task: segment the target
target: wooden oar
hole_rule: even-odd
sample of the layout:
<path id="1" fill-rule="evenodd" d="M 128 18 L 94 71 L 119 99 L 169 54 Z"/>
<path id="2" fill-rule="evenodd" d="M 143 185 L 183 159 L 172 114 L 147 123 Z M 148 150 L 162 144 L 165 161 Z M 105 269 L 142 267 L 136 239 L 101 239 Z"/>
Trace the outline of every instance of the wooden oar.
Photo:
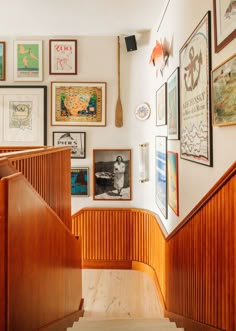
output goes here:
<path id="1" fill-rule="evenodd" d="M 123 125 L 123 113 L 121 101 L 120 96 L 120 39 L 118 35 L 117 40 L 118 58 L 118 98 L 116 106 L 115 119 L 115 126 L 118 127 L 122 127 Z"/>

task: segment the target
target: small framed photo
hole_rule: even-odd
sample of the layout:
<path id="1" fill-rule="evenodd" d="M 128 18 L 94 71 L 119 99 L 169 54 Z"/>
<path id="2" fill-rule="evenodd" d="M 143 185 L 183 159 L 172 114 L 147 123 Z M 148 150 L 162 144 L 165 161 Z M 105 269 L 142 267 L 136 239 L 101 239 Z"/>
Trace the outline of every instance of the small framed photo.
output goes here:
<path id="1" fill-rule="evenodd" d="M 167 170 L 168 175 L 167 178 L 168 178 L 167 182 L 168 188 L 168 195 L 167 193 L 168 199 L 168 204 L 177 216 L 179 216 L 179 189 L 178 168 L 178 153 L 168 151 L 167 155 L 168 157 L 168 172 Z"/>
<path id="2" fill-rule="evenodd" d="M 93 200 L 131 200 L 131 150 L 127 149 L 108 149 L 104 150 L 100 149 L 93 151 L 93 184 L 94 188 L 93 193 Z"/>
<path id="3" fill-rule="evenodd" d="M 212 72 L 212 116 L 213 126 L 227 126 L 236 124 L 236 96 L 235 98 L 236 90 L 236 52 L 234 55 L 221 64 L 216 68 Z"/>
<path id="4" fill-rule="evenodd" d="M 155 199 L 157 206 L 165 218 L 167 219 L 168 215 L 167 196 L 167 137 L 163 136 L 156 136 L 155 139 Z"/>
<path id="5" fill-rule="evenodd" d="M 61 132 L 53 132 L 53 146 L 66 147 L 71 147 L 71 158 L 84 159 L 86 156 L 86 133 L 84 132 L 73 132 L 63 131 Z"/>
<path id="6" fill-rule="evenodd" d="M 14 41 L 14 81 L 41 81 L 43 80 L 42 45 L 42 41 Z"/>
<path id="7" fill-rule="evenodd" d="M 160 126 L 165 125 L 167 124 L 166 115 L 166 83 L 165 83 L 157 90 L 156 95 L 156 126 Z"/>
<path id="8" fill-rule="evenodd" d="M 77 73 L 77 40 L 49 40 L 49 74 L 52 75 L 76 75 Z"/>
<path id="9" fill-rule="evenodd" d="M 99 82 L 88 83 L 76 82 L 52 82 L 51 85 L 52 114 L 51 119 L 52 125 L 67 126 L 106 126 L 106 82 L 97 83 Z"/>
<path id="10" fill-rule="evenodd" d="M 175 70 L 168 79 L 167 82 L 167 118 L 168 116 L 167 125 L 168 139 L 178 140 L 179 138 L 179 68 L 176 68 Z"/>
<path id="11" fill-rule="evenodd" d="M 5 71 L 6 65 L 6 49 L 5 42 L 0 42 L 0 80 L 2 81 L 6 79 Z"/>
<path id="12" fill-rule="evenodd" d="M 89 195 L 89 168 L 85 167 L 81 167 L 77 168 L 71 168 L 71 195 L 74 196 L 88 197 Z"/>

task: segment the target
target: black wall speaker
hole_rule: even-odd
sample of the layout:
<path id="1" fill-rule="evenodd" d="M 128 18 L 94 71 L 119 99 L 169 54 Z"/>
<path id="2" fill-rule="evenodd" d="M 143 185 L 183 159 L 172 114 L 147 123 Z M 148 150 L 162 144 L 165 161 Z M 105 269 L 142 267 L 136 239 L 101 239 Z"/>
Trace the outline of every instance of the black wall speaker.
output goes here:
<path id="1" fill-rule="evenodd" d="M 128 52 L 137 50 L 137 45 L 135 35 L 133 35 L 125 37 L 125 41 L 127 50 Z"/>

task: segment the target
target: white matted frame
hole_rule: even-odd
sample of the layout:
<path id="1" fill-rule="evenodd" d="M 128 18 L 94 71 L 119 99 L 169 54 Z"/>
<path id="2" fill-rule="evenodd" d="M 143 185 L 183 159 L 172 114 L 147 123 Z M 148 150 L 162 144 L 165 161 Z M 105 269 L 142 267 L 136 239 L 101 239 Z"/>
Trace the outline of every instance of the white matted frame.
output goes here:
<path id="1" fill-rule="evenodd" d="M 59 40 L 50 40 L 49 43 L 49 73 L 52 75 L 76 75 L 77 73 L 77 40 L 61 40 L 57 39 Z"/>

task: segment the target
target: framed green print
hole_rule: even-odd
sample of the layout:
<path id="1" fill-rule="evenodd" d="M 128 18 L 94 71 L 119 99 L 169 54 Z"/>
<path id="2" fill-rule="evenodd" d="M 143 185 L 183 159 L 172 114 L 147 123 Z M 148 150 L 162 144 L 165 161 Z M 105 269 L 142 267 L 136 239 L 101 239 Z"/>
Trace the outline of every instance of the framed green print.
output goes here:
<path id="1" fill-rule="evenodd" d="M 5 47 L 6 49 L 5 42 L 0 42 L 0 80 L 2 81 L 6 79 L 5 75 L 5 71 L 6 63 L 5 65 L 6 59 L 6 52 Z"/>

